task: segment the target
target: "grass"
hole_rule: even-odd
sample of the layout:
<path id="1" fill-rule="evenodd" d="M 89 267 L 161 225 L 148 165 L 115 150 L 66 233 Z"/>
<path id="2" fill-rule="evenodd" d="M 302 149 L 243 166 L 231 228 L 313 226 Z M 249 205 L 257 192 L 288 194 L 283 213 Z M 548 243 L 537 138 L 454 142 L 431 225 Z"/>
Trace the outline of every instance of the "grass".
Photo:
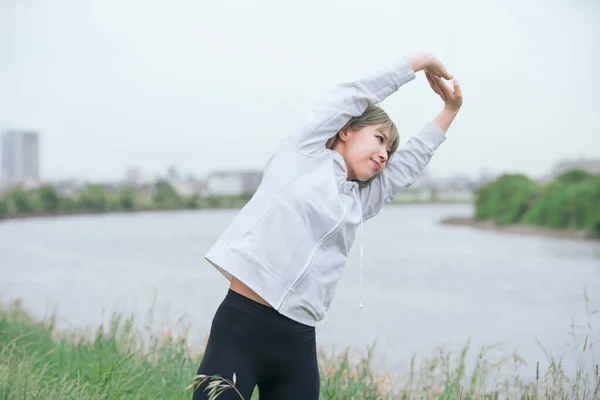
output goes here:
<path id="1" fill-rule="evenodd" d="M 91 334 L 82 332 L 60 332 L 55 327 L 55 317 L 40 321 L 33 318 L 16 301 L 4 306 L 0 305 L 0 400 L 33 399 L 191 399 L 191 387 L 201 379 L 210 380 L 215 394 L 222 390 L 235 390 L 235 377 L 194 377 L 202 354 L 192 354 L 184 337 L 173 338 L 170 333 L 152 336 L 147 340 L 135 326 L 133 318 L 124 318 L 116 313 L 108 327 L 100 326 Z M 545 373 L 539 370 L 539 363 L 522 377 L 519 373 L 524 361 L 516 354 L 493 361 L 490 353 L 494 347 L 484 347 L 477 352 L 474 363 L 467 364 L 470 345 L 466 344 L 460 353 L 453 354 L 439 348 L 432 356 L 419 361 L 413 356 L 408 374 L 399 378 L 374 373 L 371 363 L 374 346 L 369 347 L 365 355 L 354 361 L 347 350 L 339 354 L 328 354 L 319 350 L 321 382 L 320 399 L 506 399 L 598 399 L 600 383 L 594 346 L 599 343 L 592 334 L 594 313 L 585 294 L 588 321 L 583 344 L 577 342 L 574 324 L 571 329 L 579 357 L 577 370 L 571 372 L 565 371 L 562 361 L 546 351 L 548 367 Z M 252 399 L 258 399 L 256 390 Z"/>

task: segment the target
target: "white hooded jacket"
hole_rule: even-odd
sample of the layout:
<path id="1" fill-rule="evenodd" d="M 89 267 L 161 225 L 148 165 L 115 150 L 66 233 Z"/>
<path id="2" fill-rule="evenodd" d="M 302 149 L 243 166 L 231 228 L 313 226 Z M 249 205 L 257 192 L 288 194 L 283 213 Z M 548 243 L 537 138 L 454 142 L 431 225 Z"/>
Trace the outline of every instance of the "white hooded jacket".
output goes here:
<path id="1" fill-rule="evenodd" d="M 366 188 L 347 180 L 347 169 L 343 158 L 340 154 L 325 147 L 326 141 L 337 134 L 352 117 L 361 115 L 369 104 L 377 104 L 416 77 L 407 58 L 402 58 L 397 64 L 356 81 L 338 85 L 319 107 L 315 108 L 301 127 L 279 143 L 264 171 L 263 179 L 256 193 L 239 213 L 206 255 L 206 259 L 230 280 L 233 275 L 254 291 L 282 314 L 298 322 L 312 326 L 324 318 L 329 308 L 338 282 L 342 275 L 357 230 L 364 221 L 372 217 L 402 189 L 411 185 L 428 164 L 435 151 L 446 138 L 445 133 L 432 122 L 428 122 L 419 134 L 411 138 L 406 145 L 399 148 L 383 171 Z M 361 293 L 362 289 L 362 244 L 361 240 Z"/>

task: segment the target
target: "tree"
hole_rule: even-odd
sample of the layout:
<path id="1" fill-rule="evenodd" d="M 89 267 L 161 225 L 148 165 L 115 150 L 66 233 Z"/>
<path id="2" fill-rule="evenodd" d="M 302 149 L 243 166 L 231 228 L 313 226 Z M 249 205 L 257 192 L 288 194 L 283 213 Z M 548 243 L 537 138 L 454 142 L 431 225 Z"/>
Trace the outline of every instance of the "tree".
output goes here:
<path id="1" fill-rule="evenodd" d="M 476 193 L 476 207 L 475 218 L 483 220 L 493 220 L 499 223 L 521 223 L 552 227 L 558 229 L 570 229 L 585 230 L 600 236 L 600 176 L 590 174 L 581 170 L 570 170 L 556 177 L 554 181 L 546 185 L 538 186 L 523 175 L 505 175 L 479 189 Z"/>
<path id="2" fill-rule="evenodd" d="M 556 177 L 555 182 L 559 182 L 565 184 L 578 183 L 586 180 L 594 176 L 585 171 L 581 169 L 572 169 L 563 173 Z"/>
<path id="3" fill-rule="evenodd" d="M 41 211 L 48 212 L 55 212 L 59 210 L 61 201 L 55 189 L 52 186 L 47 185 L 39 187 L 36 191 L 37 193 L 38 203 L 38 207 Z"/>
<path id="4" fill-rule="evenodd" d="M 0 198 L 0 219 L 8 215 L 8 205 L 5 199 L 4 198 Z"/>
<path id="5" fill-rule="evenodd" d="M 78 194 L 77 203 L 78 209 L 82 210 L 98 212 L 107 210 L 107 201 L 103 186 L 99 185 L 89 185 Z"/>
<path id="6" fill-rule="evenodd" d="M 127 188 L 120 190 L 118 199 L 121 209 L 130 211 L 135 209 L 135 200 L 133 190 L 128 188 Z"/>
<path id="7" fill-rule="evenodd" d="M 22 186 L 18 186 L 8 192 L 5 198 L 8 204 L 10 205 L 12 204 L 13 209 L 18 213 L 29 213 L 35 211 L 35 208 L 33 203 L 29 197 L 27 192 L 23 190 Z"/>
<path id="8" fill-rule="evenodd" d="M 169 183 L 163 180 L 161 180 L 156 183 L 155 188 L 155 193 L 153 197 L 154 202 L 157 207 L 161 209 L 178 209 L 181 205 L 181 198 Z"/>
<path id="9" fill-rule="evenodd" d="M 535 201 L 539 191 L 537 185 L 524 175 L 518 174 L 504 174 L 495 180 L 480 188 L 476 192 L 476 219 L 491 219 L 500 224 L 506 224 L 518 222 Z"/>

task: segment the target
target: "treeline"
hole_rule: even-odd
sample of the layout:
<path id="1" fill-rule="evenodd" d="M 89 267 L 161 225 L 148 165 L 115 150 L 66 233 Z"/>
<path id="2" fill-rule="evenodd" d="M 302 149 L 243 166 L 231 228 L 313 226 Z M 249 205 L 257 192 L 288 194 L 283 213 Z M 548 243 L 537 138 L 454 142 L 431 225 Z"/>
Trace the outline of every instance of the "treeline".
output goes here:
<path id="1" fill-rule="evenodd" d="M 159 181 L 154 186 L 153 192 L 144 191 L 131 187 L 124 187 L 116 189 L 111 189 L 101 185 L 89 185 L 72 195 L 61 195 L 54 187 L 47 185 L 27 190 L 18 185 L 0 196 L 0 218 L 9 218 L 22 216 L 78 213 L 91 213 L 131 211 L 217 208 L 240 208 L 248 202 L 252 194 L 237 196 L 210 196 L 202 197 L 198 195 L 182 196 L 166 181 Z"/>
<path id="2" fill-rule="evenodd" d="M 600 236 L 600 175 L 593 175 L 581 170 L 570 170 L 555 178 L 552 182 L 545 184 L 538 184 L 527 177 L 519 174 L 506 174 L 476 190 L 475 211 L 475 220 L 492 220 L 499 225 L 508 224 L 524 224 L 541 226 L 559 229 L 584 230 L 595 236 Z"/>

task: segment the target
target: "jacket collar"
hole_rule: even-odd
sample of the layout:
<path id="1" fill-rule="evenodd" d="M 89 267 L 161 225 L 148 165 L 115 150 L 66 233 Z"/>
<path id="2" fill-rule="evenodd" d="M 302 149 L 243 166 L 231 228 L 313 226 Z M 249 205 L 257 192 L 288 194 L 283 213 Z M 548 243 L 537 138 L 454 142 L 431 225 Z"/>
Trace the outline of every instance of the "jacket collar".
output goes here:
<path id="1" fill-rule="evenodd" d="M 343 187 L 351 189 L 358 186 L 358 182 L 347 181 L 348 174 L 347 167 L 343 156 L 334 150 L 329 150 L 331 151 L 334 164 L 334 170 L 336 182 L 338 187 L 343 186 Z"/>

